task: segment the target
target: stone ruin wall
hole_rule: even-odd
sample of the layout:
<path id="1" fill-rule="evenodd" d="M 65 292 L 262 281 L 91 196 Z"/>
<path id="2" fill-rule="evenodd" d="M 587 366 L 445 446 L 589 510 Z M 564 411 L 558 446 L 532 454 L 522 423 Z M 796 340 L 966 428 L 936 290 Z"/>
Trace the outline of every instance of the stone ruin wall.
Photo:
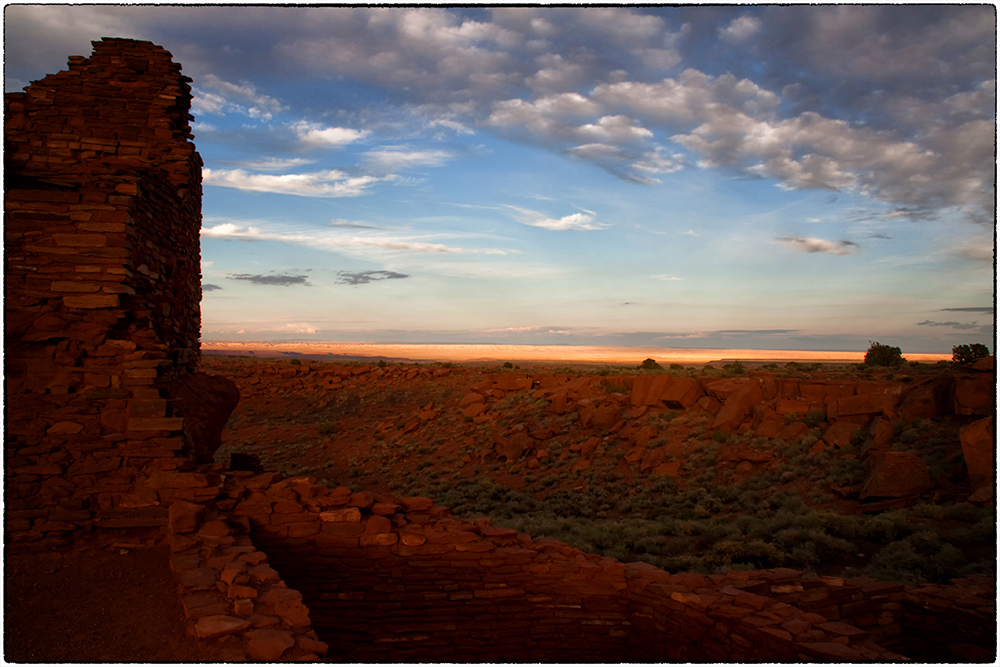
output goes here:
<path id="1" fill-rule="evenodd" d="M 186 619 L 213 659 L 314 660 L 329 652 L 330 660 L 580 661 L 892 660 L 901 656 L 978 660 L 995 655 L 994 585 L 992 581 L 969 580 L 961 586 L 911 587 L 868 580 L 809 578 L 791 569 L 720 575 L 670 574 L 641 563 L 626 564 L 492 526 L 489 520 L 460 521 L 424 498 L 399 499 L 319 486 L 313 479 L 226 471 L 208 461 L 237 398 L 231 384 L 198 374 L 200 319 L 200 159 L 190 140 L 190 86 L 167 51 L 147 42 L 104 38 L 90 58 L 70 57 L 68 70 L 33 83 L 24 93 L 5 95 L 5 215 L 6 543 L 9 548 L 41 549 L 103 534 L 166 537 Z M 753 412 L 746 387 L 734 387 L 719 400 L 717 419 L 767 421 L 771 414 Z M 636 379 L 631 401 L 638 407 L 660 400 L 669 389 Z M 859 400 L 837 403 L 859 409 L 855 422 L 872 420 Z M 565 391 L 553 403 L 574 399 Z"/>
<path id="2" fill-rule="evenodd" d="M 190 140 L 190 85 L 167 51 L 148 42 L 107 38 L 95 43 L 92 57 L 71 56 L 68 69 L 33 83 L 24 93 L 5 94 L 5 221 L 6 536 L 9 543 L 59 543 L 76 530 L 166 524 L 166 504 L 173 498 L 198 499 L 196 491 L 164 485 L 163 480 L 192 466 L 194 444 L 183 422 L 183 388 L 195 379 L 200 353 L 200 297 L 201 160 Z"/>

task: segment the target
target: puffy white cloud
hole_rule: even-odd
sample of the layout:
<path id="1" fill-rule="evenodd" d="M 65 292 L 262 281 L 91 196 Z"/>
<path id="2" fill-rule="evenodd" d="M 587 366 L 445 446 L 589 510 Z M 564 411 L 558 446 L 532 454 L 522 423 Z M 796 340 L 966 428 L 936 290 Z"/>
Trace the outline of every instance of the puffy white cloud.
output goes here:
<path id="1" fill-rule="evenodd" d="M 635 120 L 624 115 L 616 115 L 614 116 L 603 116 L 595 123 L 582 125 L 576 128 L 575 132 L 582 137 L 598 142 L 612 143 L 619 144 L 645 140 L 652 137 L 653 133 L 647 129 L 637 126 Z"/>
<path id="2" fill-rule="evenodd" d="M 762 26 L 762 22 L 759 18 L 752 16 L 744 15 L 733 20 L 729 25 L 724 28 L 719 28 L 718 34 L 721 39 L 732 42 L 741 42 L 759 32 Z"/>
<path id="3" fill-rule="evenodd" d="M 330 170 L 300 174 L 253 174 L 242 169 L 226 170 L 204 168 L 203 173 L 203 182 L 207 185 L 234 188 L 247 191 L 266 192 L 313 197 L 353 197 L 368 194 L 369 188 L 379 182 L 392 180 L 392 176 L 381 178 L 369 175 L 351 176 L 339 170 Z"/>
<path id="4" fill-rule="evenodd" d="M 308 148 L 318 148 L 331 147 L 336 148 L 359 141 L 369 135 L 370 131 L 338 127 L 325 127 L 317 123 L 301 120 L 290 125 L 291 129 L 297 134 L 299 143 Z"/>

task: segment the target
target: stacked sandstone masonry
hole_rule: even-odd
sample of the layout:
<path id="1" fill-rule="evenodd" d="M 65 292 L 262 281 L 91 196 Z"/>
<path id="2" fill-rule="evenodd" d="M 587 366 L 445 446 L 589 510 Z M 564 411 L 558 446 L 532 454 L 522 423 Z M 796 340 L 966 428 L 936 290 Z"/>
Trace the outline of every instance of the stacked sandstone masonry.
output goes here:
<path id="1" fill-rule="evenodd" d="M 670 574 L 641 563 L 625 564 L 490 525 L 490 520 L 459 521 L 426 498 L 399 499 L 319 486 L 314 479 L 230 472 L 208 462 L 238 396 L 230 382 L 198 374 L 200 314 L 200 160 L 190 141 L 190 87 L 168 52 L 147 42 L 109 38 L 96 43 L 92 58 L 70 57 L 70 69 L 34 83 L 23 94 L 5 95 L 5 380 L 5 540 L 8 548 L 38 549 L 100 534 L 167 538 L 186 618 L 215 660 L 301 660 L 328 655 L 336 661 L 467 660 L 571 660 L 583 662 L 634 660 L 894 660 L 903 653 L 977 659 L 996 650 L 992 581 L 968 581 L 959 586 L 910 588 L 870 581 L 807 577 L 790 569 L 722 575 Z M 630 416 L 652 406 L 695 403 L 716 413 L 720 429 L 773 428 L 785 413 L 777 394 L 812 403 L 814 388 L 703 384 L 643 378 L 631 380 Z M 574 406 L 589 423 L 616 417 L 611 429 L 631 429 L 611 406 L 593 403 L 583 383 L 535 388 L 533 379 L 510 377 L 462 407 L 480 421 L 490 396 L 524 388 L 541 392 L 557 411 Z M 846 390 L 821 397 L 835 418 L 860 426 L 915 403 Z M 955 392 L 955 412 L 980 415 L 978 386 Z M 512 453 L 517 444 L 505 439 L 488 445 Z"/>
<path id="2" fill-rule="evenodd" d="M 190 140 L 190 85 L 166 50 L 147 42 L 107 38 L 95 43 L 92 58 L 70 57 L 69 69 L 31 84 L 24 93 L 5 94 L 5 222 L 6 538 L 8 543 L 42 545 L 67 541 L 73 534 L 99 528 L 163 527 L 169 503 L 176 499 L 205 500 L 212 497 L 218 470 L 194 471 L 197 443 L 191 436 L 195 422 L 185 423 L 183 397 L 191 383 L 215 385 L 230 410 L 235 406 L 234 386 L 196 374 L 200 353 L 200 283 L 201 161 Z M 215 416 L 224 425 L 228 411 Z"/>

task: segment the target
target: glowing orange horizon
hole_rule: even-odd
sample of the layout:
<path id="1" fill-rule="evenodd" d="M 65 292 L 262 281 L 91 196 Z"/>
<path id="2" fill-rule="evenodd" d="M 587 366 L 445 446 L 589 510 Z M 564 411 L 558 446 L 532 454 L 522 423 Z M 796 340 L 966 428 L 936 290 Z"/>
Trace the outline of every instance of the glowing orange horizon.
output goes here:
<path id="1" fill-rule="evenodd" d="M 474 362 L 503 361 L 614 363 L 638 363 L 647 357 L 665 363 L 705 363 L 719 360 L 824 362 L 858 363 L 864 360 L 864 352 L 736 349 L 690 349 L 655 347 L 575 346 L 490 344 L 394 344 L 351 342 L 303 342 L 203 341 L 202 352 L 296 352 L 300 354 L 332 354 L 352 356 L 378 356 L 426 361 Z M 952 359 L 950 354 L 903 353 L 910 361 L 933 362 Z"/>

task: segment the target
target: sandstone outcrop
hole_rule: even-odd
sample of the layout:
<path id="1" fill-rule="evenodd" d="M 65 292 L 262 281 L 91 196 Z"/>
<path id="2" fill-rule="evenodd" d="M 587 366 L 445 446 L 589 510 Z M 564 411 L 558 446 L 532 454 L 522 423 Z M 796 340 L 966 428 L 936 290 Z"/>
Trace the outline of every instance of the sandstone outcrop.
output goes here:
<path id="1" fill-rule="evenodd" d="M 199 463 L 210 463 L 215 452 L 221 444 L 222 432 L 240 398 L 239 389 L 233 381 L 222 376 L 202 373 L 195 373 L 179 377 L 170 389 L 176 411 L 183 417 L 185 436 L 192 449 L 194 460 Z"/>
<path id="2" fill-rule="evenodd" d="M 994 483 L 994 466 L 996 461 L 995 448 L 995 430 L 993 417 L 988 417 L 976 421 L 960 429 L 960 437 L 965 461 L 968 468 L 974 499 L 981 501 L 992 499 Z"/>
<path id="3" fill-rule="evenodd" d="M 872 466 L 862 486 L 860 496 L 862 500 L 869 497 L 893 498 L 918 495 L 932 488 L 933 484 L 927 472 L 927 466 L 919 457 L 907 452 L 890 451 L 884 453 Z"/>

